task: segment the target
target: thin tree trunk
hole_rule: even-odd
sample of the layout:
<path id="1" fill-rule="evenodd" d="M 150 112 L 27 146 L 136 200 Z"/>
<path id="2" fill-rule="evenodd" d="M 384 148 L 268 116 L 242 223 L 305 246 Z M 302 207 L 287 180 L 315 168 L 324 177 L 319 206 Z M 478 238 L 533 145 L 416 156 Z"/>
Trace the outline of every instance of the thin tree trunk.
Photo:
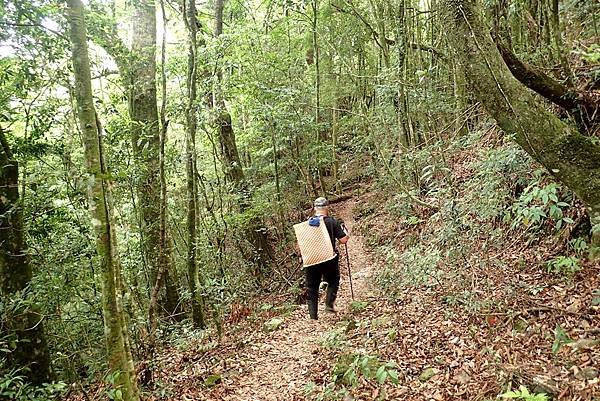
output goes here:
<path id="1" fill-rule="evenodd" d="M 552 29 L 552 42 L 557 57 L 560 62 L 568 86 L 573 88 L 573 75 L 566 55 L 564 51 L 564 46 L 561 33 L 559 14 L 559 0 L 550 0 Z"/>
<path id="2" fill-rule="evenodd" d="M 315 71 L 315 85 L 314 89 L 315 93 L 315 121 L 316 139 L 319 144 L 326 144 L 328 140 L 326 132 L 321 126 L 322 115 L 321 110 L 322 106 L 321 93 L 321 60 L 318 31 L 319 0 L 311 0 L 312 18 L 311 25 L 312 35 L 312 42 Z M 324 183 L 323 177 L 325 174 L 325 169 L 320 166 L 317 170 L 318 179 L 321 189 L 322 194 L 327 195 L 328 190 Z"/>
<path id="3" fill-rule="evenodd" d="M 325 141 L 326 139 L 324 131 L 322 131 L 320 126 L 321 118 L 321 87 L 320 58 L 320 49 L 318 39 L 318 18 L 319 4 L 318 0 L 312 0 L 311 4 L 312 12 L 312 43 L 314 56 L 315 72 L 315 122 L 317 133 L 317 139 L 320 141 Z"/>
<path id="4" fill-rule="evenodd" d="M 407 106 L 407 97 L 403 74 L 405 68 L 406 52 L 406 43 L 407 45 L 405 26 L 405 0 L 400 0 L 398 6 L 396 17 L 396 37 L 397 59 L 397 76 L 398 78 L 395 111 L 396 111 L 398 130 L 400 135 L 399 140 L 401 145 L 407 149 L 410 145 L 410 136 L 407 118 L 408 111 Z"/>
<path id="5" fill-rule="evenodd" d="M 0 325 L 0 338 L 13 340 L 17 347 L 6 354 L 8 366 L 17 369 L 21 369 L 30 382 L 37 384 L 49 381 L 50 377 L 50 357 L 43 325 L 43 315 L 39 314 L 35 305 L 28 306 L 27 300 L 29 293 L 27 288 L 33 276 L 24 236 L 22 200 L 19 196 L 19 175 L 18 162 L 14 159 L 4 132 L 0 126 L 0 294 L 4 301 L 16 295 L 23 299 L 23 308 L 18 310 Z"/>
<path id="6" fill-rule="evenodd" d="M 165 153 L 164 155 L 168 123 L 166 119 L 166 108 L 167 104 L 166 89 L 166 73 L 165 69 L 166 57 L 166 45 L 167 23 L 164 5 L 164 0 L 160 0 L 163 21 L 163 31 L 161 49 L 161 96 L 162 94 L 160 114 L 159 161 L 160 197 L 160 212 L 159 229 L 160 231 L 158 249 L 159 258 L 157 278 L 153 285 L 150 299 L 149 310 L 150 338 L 150 345 L 152 350 L 154 345 L 155 333 L 158 326 L 158 316 L 159 305 L 158 301 L 160 289 L 165 285 L 166 293 L 165 303 L 166 311 L 169 315 L 179 315 L 177 308 L 178 302 L 177 289 L 172 283 L 168 268 L 171 266 L 171 252 L 169 239 L 167 233 L 168 229 L 167 222 L 167 186 L 165 174 Z"/>
<path id="7" fill-rule="evenodd" d="M 369 4 L 375 20 L 377 29 L 376 35 L 376 39 L 379 46 L 378 47 L 380 50 L 380 55 L 383 61 L 384 66 L 386 69 L 390 67 L 390 41 L 388 41 L 387 36 L 385 21 L 385 9 L 387 0 L 381 3 L 376 0 L 369 0 Z"/>
<path id="8" fill-rule="evenodd" d="M 213 104 L 215 108 L 221 154 L 226 180 L 233 185 L 235 192 L 240 196 L 239 206 L 242 213 L 251 207 L 251 192 L 245 177 L 237 146 L 230 113 L 227 109 L 221 85 L 222 77 L 222 70 L 218 67 L 213 92 Z M 249 223 L 248 236 L 253 249 L 253 260 L 260 269 L 266 267 L 272 258 L 265 230 L 261 221 L 254 217 Z M 223 20 L 224 0 L 215 0 L 215 17 L 214 34 L 216 38 L 223 34 Z"/>
<path id="9" fill-rule="evenodd" d="M 200 293 L 199 277 L 196 257 L 197 241 L 196 213 L 197 209 L 197 186 L 195 173 L 196 153 L 197 109 L 197 52 L 198 47 L 197 42 L 198 29 L 195 0 L 189 0 L 186 5 L 184 0 L 185 12 L 184 16 L 189 35 L 189 50 L 188 54 L 187 87 L 186 124 L 186 163 L 187 185 L 187 227 L 188 241 L 187 260 L 188 280 L 191 294 L 192 318 L 194 326 L 198 328 L 204 328 L 206 324 L 202 297 Z"/>
<path id="10" fill-rule="evenodd" d="M 166 55 L 167 21 L 166 12 L 164 4 L 164 0 L 160 0 L 161 10 L 163 18 L 163 27 L 161 59 L 161 83 L 162 97 L 160 113 L 161 130 L 160 134 L 159 159 L 159 172 L 161 193 L 160 224 L 159 263 L 159 270 L 164 268 L 164 287 L 166 292 L 165 297 L 164 307 L 170 318 L 179 321 L 184 317 L 180 305 L 180 297 L 178 287 L 178 274 L 174 263 L 172 251 L 172 241 L 169 235 L 169 226 L 167 217 L 168 211 L 168 200 L 167 185 L 165 167 L 165 147 L 167 139 L 168 123 L 166 114 L 167 100 Z M 159 292 L 162 285 L 157 281 L 157 286 Z"/>
<path id="11" fill-rule="evenodd" d="M 478 0 L 446 0 L 452 45 L 457 50 L 458 58 L 464 66 L 467 78 L 474 94 L 506 133 L 513 134 L 516 142 L 537 161 L 546 167 L 553 176 L 576 193 L 586 206 L 592 222 L 596 229 L 593 236 L 592 257 L 598 256 L 600 248 L 600 163 L 600 146 L 593 139 L 583 135 L 574 127 L 569 125 L 550 112 L 513 76 L 503 60 L 489 33 L 489 28 L 484 21 L 482 8 Z"/>
<path id="12" fill-rule="evenodd" d="M 91 219 L 96 235 L 96 247 L 102 270 L 102 303 L 109 370 L 117 375 L 117 383 L 125 401 L 139 401 L 139 395 L 122 300 L 123 287 L 114 221 L 109 174 L 103 156 L 101 130 L 94 106 L 83 4 L 80 0 L 67 0 L 73 65 L 76 87 L 77 112 L 80 127 L 83 137 L 86 168 L 89 179 L 88 195 Z"/>

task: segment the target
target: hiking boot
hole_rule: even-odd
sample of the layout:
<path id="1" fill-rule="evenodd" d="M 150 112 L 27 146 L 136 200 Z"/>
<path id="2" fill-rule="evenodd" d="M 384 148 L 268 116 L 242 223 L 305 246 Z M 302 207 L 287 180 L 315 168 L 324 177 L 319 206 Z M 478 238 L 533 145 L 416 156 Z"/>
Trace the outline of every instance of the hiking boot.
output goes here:
<path id="1" fill-rule="evenodd" d="M 326 312 L 333 313 L 337 313 L 337 312 L 334 308 L 333 306 L 326 306 L 325 309 Z"/>
<path id="2" fill-rule="evenodd" d="M 318 306 L 316 301 L 308 300 L 307 303 L 308 307 L 309 315 L 311 319 L 317 320 L 318 316 L 317 311 L 318 313 Z"/>
<path id="3" fill-rule="evenodd" d="M 332 287 L 328 287 L 326 296 L 325 305 L 327 306 L 326 309 L 329 308 L 333 311 L 333 306 L 335 301 L 337 297 L 337 288 Z"/>

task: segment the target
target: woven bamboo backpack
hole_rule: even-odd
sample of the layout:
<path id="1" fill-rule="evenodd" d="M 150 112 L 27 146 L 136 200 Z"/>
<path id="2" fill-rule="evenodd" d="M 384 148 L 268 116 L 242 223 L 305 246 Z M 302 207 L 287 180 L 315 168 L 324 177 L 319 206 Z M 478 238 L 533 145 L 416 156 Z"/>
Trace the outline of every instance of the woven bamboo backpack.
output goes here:
<path id="1" fill-rule="evenodd" d="M 330 237 L 326 228 L 323 217 L 320 217 L 320 223 L 318 227 L 309 225 L 308 221 L 293 225 L 297 240 L 299 245 L 304 267 L 312 266 L 332 259 L 337 255 L 334 252 Z"/>

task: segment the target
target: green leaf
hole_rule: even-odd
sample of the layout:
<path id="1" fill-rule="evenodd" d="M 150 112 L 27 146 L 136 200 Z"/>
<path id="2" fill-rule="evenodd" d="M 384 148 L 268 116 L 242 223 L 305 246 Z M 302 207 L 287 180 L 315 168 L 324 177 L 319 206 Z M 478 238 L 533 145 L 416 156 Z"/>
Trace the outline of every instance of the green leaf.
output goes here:
<path id="1" fill-rule="evenodd" d="M 420 374 L 419 379 L 421 382 L 425 382 L 432 378 L 433 377 L 438 373 L 436 370 L 436 369 L 430 367 L 428 368 L 427 368 Z"/>
<path id="2" fill-rule="evenodd" d="M 204 385 L 208 387 L 212 387 L 220 383 L 222 379 L 221 376 L 222 375 L 214 374 L 210 374 L 204 381 Z"/>
<path id="3" fill-rule="evenodd" d="M 556 354 L 560 349 L 563 345 L 567 344 L 572 342 L 572 341 L 565 331 L 564 331 L 560 325 L 557 325 L 554 332 L 555 336 L 555 339 L 552 346 L 552 350 L 553 354 Z"/>
<path id="4" fill-rule="evenodd" d="M 392 383 L 397 384 L 399 383 L 399 377 L 398 372 L 394 369 L 392 369 L 387 371 L 388 374 Z"/>
<path id="5" fill-rule="evenodd" d="M 377 370 L 375 376 L 377 380 L 380 384 L 383 384 L 385 381 L 387 374 L 385 369 L 385 365 L 381 365 Z"/>

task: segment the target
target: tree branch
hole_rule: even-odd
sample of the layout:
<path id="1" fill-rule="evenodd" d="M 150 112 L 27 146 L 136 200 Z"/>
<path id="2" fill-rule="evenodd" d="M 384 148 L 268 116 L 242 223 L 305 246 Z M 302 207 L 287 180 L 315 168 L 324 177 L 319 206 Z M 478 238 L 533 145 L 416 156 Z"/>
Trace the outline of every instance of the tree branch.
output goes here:
<path id="1" fill-rule="evenodd" d="M 408 46 L 412 48 L 412 49 L 424 51 L 432 53 L 435 56 L 441 59 L 441 60 L 445 60 L 446 58 L 445 54 L 432 47 L 429 46 L 416 43 L 409 43 Z"/>
<path id="2" fill-rule="evenodd" d="M 95 18 L 94 23 L 88 24 L 88 33 L 94 42 L 104 49 L 114 60 L 121 74 L 125 74 L 128 70 L 130 51 L 118 35 L 118 30 L 117 25 L 103 5 L 95 1 L 91 1 L 89 6 L 91 11 L 95 13 Z"/>
<path id="3" fill-rule="evenodd" d="M 365 17 L 358 13 L 351 3 L 347 3 L 353 10 L 347 10 L 335 4 L 331 4 L 337 11 L 355 16 L 357 18 L 362 22 L 369 31 L 373 37 L 377 45 L 381 48 L 384 48 L 379 38 L 380 34 L 373 27 Z M 432 47 L 415 43 L 408 43 L 407 46 L 413 49 L 418 50 L 429 52 L 442 60 L 447 59 L 443 53 Z M 395 45 L 396 43 L 395 39 L 390 39 L 386 37 L 384 40 L 389 45 Z"/>
<path id="4" fill-rule="evenodd" d="M 526 86 L 551 102 L 559 106 L 569 113 L 572 114 L 579 128 L 583 132 L 589 132 L 599 123 L 598 119 L 600 111 L 600 106 L 586 95 L 578 92 L 564 85 L 534 66 L 529 65 L 518 59 L 516 55 L 496 37 L 495 40 L 496 45 L 504 61 L 514 77 Z"/>
<path id="5" fill-rule="evenodd" d="M 20 27 L 24 28 L 31 27 L 40 28 L 49 32 L 59 37 L 64 40 L 69 40 L 67 36 L 60 32 L 47 27 L 39 23 L 31 22 L 33 23 L 21 23 L 1 22 L 0 26 L 14 27 L 18 28 Z"/>

